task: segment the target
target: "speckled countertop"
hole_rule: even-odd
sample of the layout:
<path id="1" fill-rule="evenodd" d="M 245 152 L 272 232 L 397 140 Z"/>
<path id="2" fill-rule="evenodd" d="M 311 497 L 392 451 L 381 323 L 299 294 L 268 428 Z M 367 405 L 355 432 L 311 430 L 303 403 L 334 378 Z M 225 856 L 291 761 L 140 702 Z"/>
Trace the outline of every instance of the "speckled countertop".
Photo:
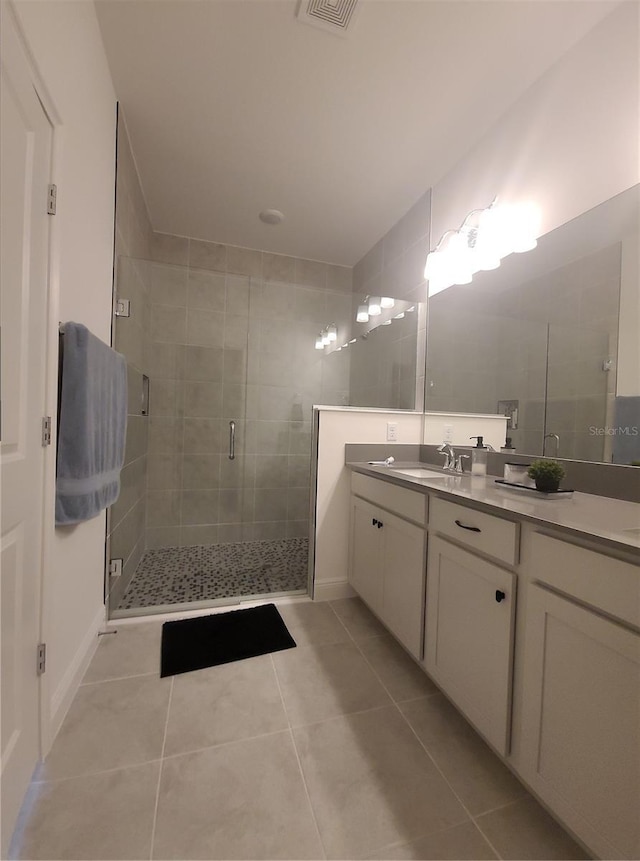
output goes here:
<path id="1" fill-rule="evenodd" d="M 457 498 L 497 513 L 512 514 L 527 520 L 552 526 L 617 545 L 626 550 L 640 551 L 640 506 L 636 503 L 577 492 L 570 495 L 546 496 L 533 491 L 508 488 L 496 483 L 496 476 L 475 476 L 446 473 L 427 463 L 394 463 L 393 467 L 377 466 L 359 462 L 346 463 L 353 471 L 374 477 L 410 489 L 433 494 L 453 501 Z M 424 468 L 444 476 L 419 478 L 400 474 L 397 469 Z"/>

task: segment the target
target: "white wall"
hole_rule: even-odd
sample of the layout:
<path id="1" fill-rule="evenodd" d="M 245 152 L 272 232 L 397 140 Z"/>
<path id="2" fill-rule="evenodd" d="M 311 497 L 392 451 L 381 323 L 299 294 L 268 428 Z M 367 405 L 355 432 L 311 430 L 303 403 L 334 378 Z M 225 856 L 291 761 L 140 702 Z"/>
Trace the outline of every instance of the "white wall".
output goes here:
<path id="1" fill-rule="evenodd" d="M 347 582 L 350 506 L 350 470 L 345 467 L 345 443 L 385 443 L 391 453 L 395 444 L 386 442 L 387 421 L 395 421 L 398 425 L 398 444 L 421 444 L 423 416 L 418 413 L 351 409 L 323 407 L 319 411 L 317 485 L 315 537 L 315 567 L 314 600 L 329 600 L 351 594 Z"/>
<path id="2" fill-rule="evenodd" d="M 15 7 L 28 46 L 53 108 L 55 129 L 54 181 L 58 187 L 58 211 L 53 229 L 53 305 L 51 311 L 51 359 L 54 355 L 58 321 L 72 320 L 83 323 L 105 342 L 110 342 L 114 199 L 116 100 L 98 26 L 94 5 L 86 0 L 63 2 L 56 0 L 17 0 Z M 53 529 L 53 492 L 55 445 L 49 454 L 45 523 L 44 630 L 48 657 L 44 709 L 53 732 L 60 723 L 95 641 L 97 629 L 103 617 L 104 515 L 76 527 Z M 50 374 L 49 410 L 55 415 L 55 371 Z"/>
<path id="3" fill-rule="evenodd" d="M 451 172 L 435 185 L 432 192 L 432 247 L 447 229 L 457 227 L 471 209 L 487 206 L 497 194 L 504 202 L 531 200 L 540 206 L 542 214 L 541 235 L 555 228 L 637 183 L 640 177 L 639 143 L 638 2 L 628 2 L 620 5 L 534 84 Z"/>

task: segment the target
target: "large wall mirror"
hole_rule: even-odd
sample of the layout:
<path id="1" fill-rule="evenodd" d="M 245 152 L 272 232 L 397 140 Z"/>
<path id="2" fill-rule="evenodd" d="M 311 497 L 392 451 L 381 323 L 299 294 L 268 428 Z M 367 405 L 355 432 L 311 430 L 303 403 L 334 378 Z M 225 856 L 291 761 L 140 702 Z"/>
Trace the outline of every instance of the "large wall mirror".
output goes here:
<path id="1" fill-rule="evenodd" d="M 509 434 L 518 453 L 603 462 L 629 462 L 629 439 L 621 439 L 611 432 L 621 408 L 616 379 L 621 373 L 636 380 L 635 396 L 640 392 L 640 369 L 618 366 L 619 335 L 638 339 L 637 315 L 620 316 L 620 290 L 638 293 L 638 260 L 639 186 L 634 187 L 540 238 L 534 251 L 508 256 L 497 270 L 477 273 L 469 285 L 456 285 L 429 299 L 425 410 L 509 414 Z"/>

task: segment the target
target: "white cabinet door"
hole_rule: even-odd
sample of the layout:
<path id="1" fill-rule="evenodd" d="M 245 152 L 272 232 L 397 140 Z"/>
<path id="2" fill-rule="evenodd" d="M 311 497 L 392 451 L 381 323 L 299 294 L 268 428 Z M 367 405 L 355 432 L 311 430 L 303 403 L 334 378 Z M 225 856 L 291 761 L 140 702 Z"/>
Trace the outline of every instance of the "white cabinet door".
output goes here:
<path id="1" fill-rule="evenodd" d="M 381 555 L 382 529 L 379 525 L 378 509 L 365 501 L 352 496 L 351 511 L 351 530 L 349 582 L 365 603 L 378 615 L 382 615 L 383 599 L 383 568 Z"/>
<path id="2" fill-rule="evenodd" d="M 425 530 L 358 497 L 352 496 L 351 507 L 351 535 L 349 581 L 354 590 L 406 648 L 418 658 L 422 657 L 425 563 Z"/>
<path id="3" fill-rule="evenodd" d="M 425 555 L 425 534 L 424 530 L 402 519 L 389 514 L 381 514 L 383 546 L 383 620 L 392 632 L 415 657 L 421 658 L 422 654 L 424 599 L 424 584 L 426 564 Z"/>
<path id="4" fill-rule="evenodd" d="M 509 749 L 515 596 L 516 579 L 515 575 L 435 536 L 429 538 L 427 579 L 425 665 L 430 674 L 500 754 L 506 755 Z"/>
<path id="5" fill-rule="evenodd" d="M 640 635 L 541 586 L 533 585 L 527 598 L 527 625 L 524 668 L 524 703 L 522 721 L 523 776 L 544 801 L 602 858 L 640 858 Z"/>

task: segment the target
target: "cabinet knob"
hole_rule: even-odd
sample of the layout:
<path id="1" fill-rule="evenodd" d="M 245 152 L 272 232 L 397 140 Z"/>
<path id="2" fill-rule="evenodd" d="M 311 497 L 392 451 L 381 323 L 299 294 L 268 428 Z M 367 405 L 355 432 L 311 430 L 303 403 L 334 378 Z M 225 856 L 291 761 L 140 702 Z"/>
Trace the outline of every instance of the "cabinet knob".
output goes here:
<path id="1" fill-rule="evenodd" d="M 506 598 L 506 596 L 505 592 L 500 590 L 496 590 L 495 595 L 496 602 L 500 603 L 501 602 Z"/>

